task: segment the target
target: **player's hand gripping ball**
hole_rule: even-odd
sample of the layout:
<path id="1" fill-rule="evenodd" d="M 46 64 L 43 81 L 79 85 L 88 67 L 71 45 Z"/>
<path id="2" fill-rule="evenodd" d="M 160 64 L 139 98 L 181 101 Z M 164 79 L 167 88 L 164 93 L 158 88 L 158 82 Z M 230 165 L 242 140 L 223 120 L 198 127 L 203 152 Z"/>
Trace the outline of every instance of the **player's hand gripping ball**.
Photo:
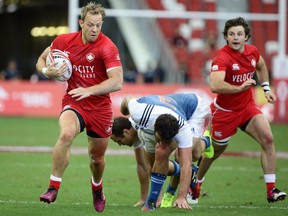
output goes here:
<path id="1" fill-rule="evenodd" d="M 60 50 L 56 49 L 53 50 L 51 50 L 51 51 L 48 55 L 46 59 L 46 66 L 48 66 L 55 62 L 57 62 L 58 63 L 54 66 L 57 68 L 59 68 L 64 64 L 66 64 L 66 72 L 61 76 L 55 79 L 62 82 L 66 81 L 71 77 L 72 73 L 72 65 L 70 60 L 67 54 L 67 53 L 64 52 Z"/>

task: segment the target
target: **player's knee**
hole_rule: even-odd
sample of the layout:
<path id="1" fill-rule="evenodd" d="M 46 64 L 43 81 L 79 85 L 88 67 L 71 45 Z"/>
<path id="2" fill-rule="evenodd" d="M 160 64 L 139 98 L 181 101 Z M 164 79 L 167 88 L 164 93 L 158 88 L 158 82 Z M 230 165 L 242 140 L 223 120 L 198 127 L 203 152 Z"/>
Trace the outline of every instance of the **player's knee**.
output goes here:
<path id="1" fill-rule="evenodd" d="M 75 138 L 75 131 L 73 129 L 69 128 L 63 128 L 65 129 L 61 129 L 60 140 L 65 143 L 70 142 Z"/>
<path id="2" fill-rule="evenodd" d="M 212 159 L 214 160 L 218 158 L 225 150 L 228 144 L 228 142 L 224 144 L 222 143 L 224 142 L 219 143 L 218 141 L 218 144 L 216 140 L 216 143 L 213 139 L 214 154 L 213 158 Z"/>
<path id="3" fill-rule="evenodd" d="M 214 149 L 214 154 L 212 160 L 214 160 L 218 158 L 219 156 L 220 158 L 220 155 L 224 152 L 222 151 L 215 151 Z"/>
<path id="4" fill-rule="evenodd" d="M 104 163 L 104 156 L 103 156 L 96 154 L 90 154 L 90 160 L 91 164 L 96 165 L 98 165 Z"/>
<path id="5" fill-rule="evenodd" d="M 197 151 L 193 151 L 192 154 L 193 152 L 192 157 L 193 162 L 195 162 L 199 160 L 201 158 L 202 154 L 201 152 Z"/>
<path id="6" fill-rule="evenodd" d="M 274 141 L 273 134 L 271 133 L 263 133 L 263 136 L 261 138 L 262 145 L 263 145 L 265 149 L 266 145 L 267 147 L 271 147 L 274 143 Z"/>

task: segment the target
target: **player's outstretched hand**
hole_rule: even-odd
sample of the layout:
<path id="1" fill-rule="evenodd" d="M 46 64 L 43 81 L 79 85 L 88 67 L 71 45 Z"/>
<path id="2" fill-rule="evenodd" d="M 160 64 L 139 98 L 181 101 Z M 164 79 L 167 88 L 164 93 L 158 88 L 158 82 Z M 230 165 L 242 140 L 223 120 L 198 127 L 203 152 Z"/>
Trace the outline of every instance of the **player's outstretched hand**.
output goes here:
<path id="1" fill-rule="evenodd" d="M 182 209 L 192 210 L 192 207 L 187 203 L 186 199 L 182 198 L 179 198 L 174 202 L 173 207 L 184 208 Z"/>
<path id="2" fill-rule="evenodd" d="M 276 102 L 277 98 L 275 94 L 274 94 L 270 91 L 266 92 L 265 93 L 265 97 L 269 103 L 273 103 L 272 104 Z"/>
<path id="3" fill-rule="evenodd" d="M 132 205 L 135 207 L 142 206 L 145 204 L 145 200 L 141 200 L 143 199 L 139 200 L 136 204 Z"/>

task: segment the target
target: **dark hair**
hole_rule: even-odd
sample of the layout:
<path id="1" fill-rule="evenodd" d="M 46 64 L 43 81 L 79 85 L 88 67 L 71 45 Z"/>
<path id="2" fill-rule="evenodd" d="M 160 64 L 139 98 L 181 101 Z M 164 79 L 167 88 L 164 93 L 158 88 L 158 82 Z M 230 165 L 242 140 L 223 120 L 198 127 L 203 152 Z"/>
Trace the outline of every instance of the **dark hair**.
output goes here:
<path id="1" fill-rule="evenodd" d="M 161 114 L 156 120 L 154 127 L 154 133 L 156 133 L 157 132 L 161 138 L 162 139 L 166 141 L 170 141 L 178 132 L 179 130 L 179 126 L 178 122 L 176 118 L 170 114 Z"/>
<path id="2" fill-rule="evenodd" d="M 238 18 L 227 20 L 229 21 L 226 21 L 223 33 L 224 37 L 226 37 L 228 33 L 228 31 L 231 27 L 238 26 L 243 26 L 245 33 L 245 34 L 247 37 L 248 35 L 247 40 L 251 37 L 251 30 L 249 25 L 247 21 L 245 21 L 242 17 L 238 17 Z"/>
<path id="3" fill-rule="evenodd" d="M 115 117 L 113 123 L 112 130 L 112 134 L 117 137 L 124 137 L 123 131 L 125 130 L 123 129 L 130 129 L 132 127 L 131 123 L 128 118 L 124 117 Z"/>

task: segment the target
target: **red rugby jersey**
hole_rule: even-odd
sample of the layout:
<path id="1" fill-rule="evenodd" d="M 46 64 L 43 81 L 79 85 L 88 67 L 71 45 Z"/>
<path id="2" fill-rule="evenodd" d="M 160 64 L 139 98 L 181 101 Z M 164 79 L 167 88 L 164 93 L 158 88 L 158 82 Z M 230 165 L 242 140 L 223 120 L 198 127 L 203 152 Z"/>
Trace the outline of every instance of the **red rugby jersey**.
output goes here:
<path id="1" fill-rule="evenodd" d="M 100 83 L 108 79 L 107 73 L 107 69 L 123 65 L 121 63 L 118 49 L 111 39 L 106 36 L 101 32 L 96 40 L 96 41 L 91 43 L 83 44 L 81 37 L 81 31 L 77 32 L 60 35 L 53 41 L 51 45 L 51 49 L 59 49 L 67 53 L 73 66 L 72 76 L 67 82 L 68 84 L 65 97 L 71 101 L 71 96 L 66 93 L 71 90 L 80 87 L 87 87 L 95 85 Z M 111 101 L 109 93 L 104 95 L 91 96 L 89 97 L 78 101 L 84 109 L 91 110 L 96 110 L 100 107 L 101 108 L 111 108 Z"/>
<path id="2" fill-rule="evenodd" d="M 256 68 L 256 64 L 259 60 L 260 56 L 258 49 L 254 46 L 249 44 L 245 44 L 244 51 L 245 52 L 241 53 L 232 49 L 227 45 L 220 49 L 213 60 L 211 68 L 211 74 L 220 71 L 226 71 L 225 81 L 233 85 L 240 85 L 248 79 L 252 79 L 255 73 Z M 239 93 L 231 94 L 217 94 L 216 103 L 221 107 L 228 110 L 237 110 L 244 109 L 246 105 L 250 103 L 250 102 L 254 103 L 252 88 L 250 88 L 247 90 Z"/>

